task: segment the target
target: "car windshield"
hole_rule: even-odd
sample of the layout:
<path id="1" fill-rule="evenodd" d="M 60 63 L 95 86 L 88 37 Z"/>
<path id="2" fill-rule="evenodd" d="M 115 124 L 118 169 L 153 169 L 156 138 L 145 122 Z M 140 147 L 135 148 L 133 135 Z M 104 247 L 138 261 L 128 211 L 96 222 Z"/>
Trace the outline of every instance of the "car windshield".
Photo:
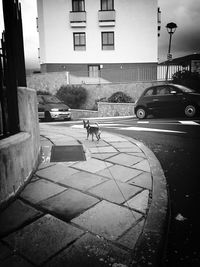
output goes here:
<path id="1" fill-rule="evenodd" d="M 196 91 L 192 89 L 181 85 L 174 85 L 183 92 L 189 93 L 193 93 Z"/>
<path id="2" fill-rule="evenodd" d="M 42 97 L 44 98 L 44 99 L 46 103 L 64 103 L 61 101 L 57 98 L 53 96 L 47 95 Z"/>

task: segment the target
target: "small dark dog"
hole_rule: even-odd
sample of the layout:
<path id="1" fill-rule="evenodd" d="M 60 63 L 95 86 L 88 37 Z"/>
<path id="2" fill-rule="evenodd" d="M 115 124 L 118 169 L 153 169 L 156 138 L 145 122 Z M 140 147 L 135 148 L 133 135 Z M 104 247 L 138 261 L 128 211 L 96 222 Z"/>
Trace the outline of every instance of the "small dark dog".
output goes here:
<path id="1" fill-rule="evenodd" d="M 95 135 L 97 139 L 97 141 L 99 141 L 101 132 L 99 127 L 98 123 L 96 123 L 92 125 L 91 126 L 89 120 L 85 121 L 84 119 L 83 122 L 84 128 L 86 128 L 87 132 L 87 140 L 90 134 L 91 136 L 92 134 L 92 142 L 94 139 L 93 140 L 94 135 Z"/>

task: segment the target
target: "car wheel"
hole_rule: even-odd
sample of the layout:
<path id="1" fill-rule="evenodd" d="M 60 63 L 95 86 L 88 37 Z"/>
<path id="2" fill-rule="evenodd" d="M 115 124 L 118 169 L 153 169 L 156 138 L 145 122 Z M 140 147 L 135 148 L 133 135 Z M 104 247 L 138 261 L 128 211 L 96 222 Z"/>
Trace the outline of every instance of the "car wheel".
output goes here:
<path id="1" fill-rule="evenodd" d="M 46 111 L 45 114 L 45 121 L 51 121 L 52 119 L 51 115 L 49 111 Z"/>
<path id="2" fill-rule="evenodd" d="M 143 108 L 141 107 L 136 110 L 136 115 L 138 119 L 142 119 L 146 118 L 147 114 L 146 110 Z"/>
<path id="3" fill-rule="evenodd" d="M 185 108 L 184 112 L 187 117 L 191 117 L 190 118 L 195 116 L 196 112 L 196 107 L 194 105 L 190 104 L 191 105 L 187 105 Z"/>

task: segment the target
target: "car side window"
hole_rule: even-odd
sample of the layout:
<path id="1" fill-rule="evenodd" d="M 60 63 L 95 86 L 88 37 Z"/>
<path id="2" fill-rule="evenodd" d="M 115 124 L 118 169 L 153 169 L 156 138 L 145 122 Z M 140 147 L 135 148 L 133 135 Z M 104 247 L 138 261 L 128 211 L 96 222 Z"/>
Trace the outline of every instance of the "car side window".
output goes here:
<path id="1" fill-rule="evenodd" d="M 147 91 L 144 96 L 150 96 L 154 95 L 154 88 L 152 88 L 148 90 Z"/>
<path id="2" fill-rule="evenodd" d="M 157 95 L 161 95 L 159 96 L 170 94 L 170 89 L 167 87 L 157 87 Z"/>

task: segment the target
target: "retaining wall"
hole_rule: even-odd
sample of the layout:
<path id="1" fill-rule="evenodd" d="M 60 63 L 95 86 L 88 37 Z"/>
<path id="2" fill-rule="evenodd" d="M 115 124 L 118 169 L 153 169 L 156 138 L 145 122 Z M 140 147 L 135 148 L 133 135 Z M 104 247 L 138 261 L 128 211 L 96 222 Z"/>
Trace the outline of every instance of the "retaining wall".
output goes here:
<path id="1" fill-rule="evenodd" d="M 129 116 L 134 115 L 134 108 L 135 104 L 133 103 L 114 103 L 102 102 L 98 102 L 98 113 L 99 117 L 106 117 L 123 116 Z"/>
<path id="2" fill-rule="evenodd" d="M 0 206 L 1 206 L 8 200 L 16 194 L 24 185 L 28 179 L 29 179 L 36 168 L 38 163 L 40 152 L 40 144 L 39 125 L 38 120 L 37 101 L 36 94 L 35 90 L 19 87 L 18 90 L 19 120 L 20 122 L 20 131 L 19 133 L 4 139 L 0 141 Z"/>
<path id="3" fill-rule="evenodd" d="M 152 81 L 147 82 L 143 82 L 121 83 L 112 83 L 104 84 L 106 83 L 96 84 L 88 84 L 82 83 L 81 85 L 87 90 L 88 94 L 87 100 L 85 104 L 80 108 L 85 109 L 91 109 L 96 108 L 96 102 L 102 98 L 108 98 L 114 93 L 118 91 L 122 91 L 130 96 L 135 100 L 136 100 L 147 87 L 158 84 L 162 84 L 164 82 Z M 49 73 L 33 74 L 27 77 L 27 83 L 28 87 L 33 88 L 37 90 L 44 90 L 49 92 L 53 94 L 59 89 L 61 85 L 67 85 L 68 81 L 67 72 L 54 72 L 53 73 Z"/>

